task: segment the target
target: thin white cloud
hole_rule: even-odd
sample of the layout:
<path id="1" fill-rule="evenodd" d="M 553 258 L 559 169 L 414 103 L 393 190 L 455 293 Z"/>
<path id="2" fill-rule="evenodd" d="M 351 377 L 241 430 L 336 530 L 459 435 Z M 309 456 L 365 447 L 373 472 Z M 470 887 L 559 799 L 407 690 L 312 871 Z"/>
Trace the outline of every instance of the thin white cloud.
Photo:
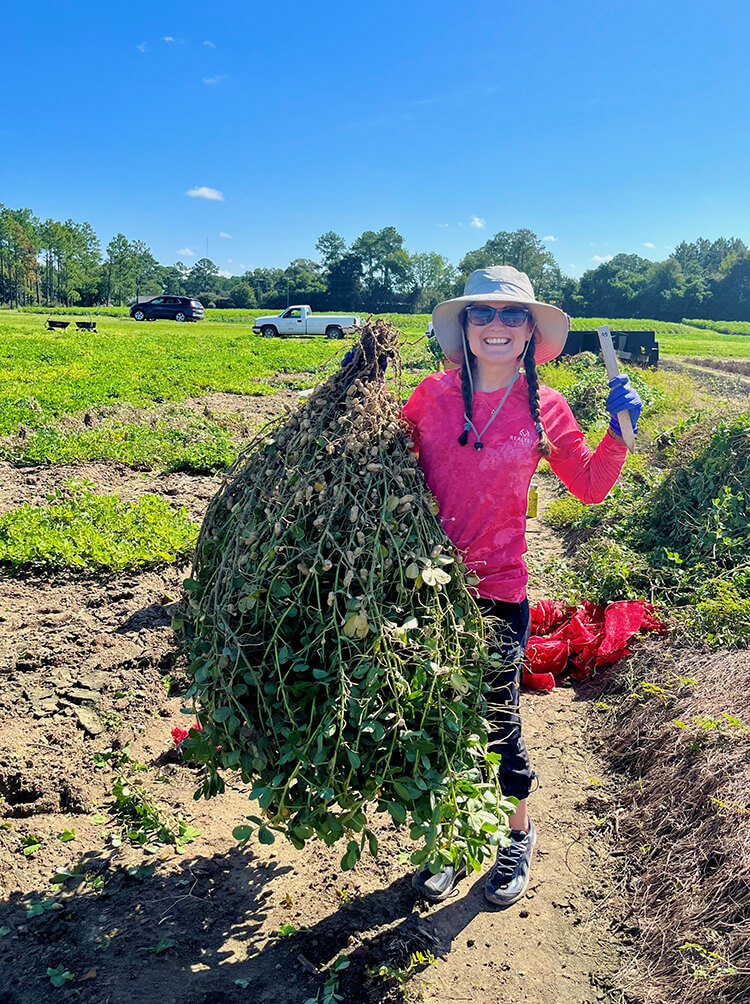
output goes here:
<path id="1" fill-rule="evenodd" d="M 191 257 L 195 256 L 195 252 L 191 248 L 187 247 L 186 248 L 178 249 L 176 252 L 176 254 L 186 257 Z"/>
<path id="2" fill-rule="evenodd" d="M 655 244 L 651 242 L 644 242 L 642 246 L 649 248 L 655 248 Z"/>
<path id="3" fill-rule="evenodd" d="M 173 43 L 176 41 L 174 37 L 169 36 L 165 36 L 163 39 L 164 42 L 169 43 Z"/>
<path id="4" fill-rule="evenodd" d="M 228 233 L 224 232 L 220 232 L 219 235 L 220 238 L 231 239 L 232 239 L 232 235 Z"/>
<path id="5" fill-rule="evenodd" d="M 437 223 L 438 228 L 444 229 L 449 228 L 449 224 L 447 223 L 439 223 L 438 225 Z"/>
<path id="6" fill-rule="evenodd" d="M 223 75 L 219 75 L 214 77 L 203 77 L 202 81 L 205 85 L 212 86 L 218 83 L 223 79 Z"/>
<path id="7" fill-rule="evenodd" d="M 224 201 L 223 193 L 215 189 L 205 186 L 197 186 L 185 192 L 187 196 L 194 198 L 201 198 L 209 200 Z"/>
<path id="8" fill-rule="evenodd" d="M 207 46 L 212 48 L 216 48 L 215 44 L 212 41 L 206 40 L 203 43 L 204 46 Z"/>
<path id="9" fill-rule="evenodd" d="M 605 256 L 593 255 L 592 260 L 598 263 L 606 262 L 612 260 L 614 256 L 610 255 Z"/>
<path id="10" fill-rule="evenodd" d="M 486 221 L 478 216 L 473 216 L 470 222 L 470 226 L 476 228 L 484 228 L 486 225 Z"/>
<path id="11" fill-rule="evenodd" d="M 136 48 L 139 52 L 144 53 L 148 51 L 148 46 L 146 42 L 143 42 L 136 46 Z"/>
<path id="12" fill-rule="evenodd" d="M 554 236 L 550 235 L 542 238 L 542 241 L 546 243 L 547 242 L 554 242 L 558 240 L 558 238 Z"/>
<path id="13" fill-rule="evenodd" d="M 219 277 L 220 276 L 225 278 L 229 278 L 232 277 L 232 272 L 225 270 L 218 270 Z"/>

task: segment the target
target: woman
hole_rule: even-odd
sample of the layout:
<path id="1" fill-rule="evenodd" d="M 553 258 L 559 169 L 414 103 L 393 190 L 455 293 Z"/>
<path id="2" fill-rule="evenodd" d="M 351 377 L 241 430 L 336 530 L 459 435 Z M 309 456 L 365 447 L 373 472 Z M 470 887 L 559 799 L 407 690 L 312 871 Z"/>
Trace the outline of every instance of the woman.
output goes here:
<path id="1" fill-rule="evenodd" d="M 500 664 L 505 668 L 491 682 L 494 695 L 503 708 L 490 712 L 490 750 L 501 754 L 500 779 L 504 794 L 519 803 L 509 819 L 511 844 L 500 850 L 485 885 L 485 898 L 495 905 L 508 906 L 525 892 L 536 835 L 526 804 L 533 779 L 517 709 L 523 660 L 529 636 L 525 527 L 528 487 L 541 457 L 547 458 L 553 471 L 576 497 L 587 503 L 601 502 L 616 482 L 627 455 L 616 414 L 629 409 L 635 431 L 642 401 L 623 375 L 613 380 L 606 406 L 611 415 L 609 428 L 593 454 L 586 446 L 583 435 L 563 395 L 538 383 L 536 366 L 556 358 L 563 349 L 569 328 L 569 317 L 557 307 L 537 301 L 528 275 L 508 265 L 476 270 L 466 282 L 463 296 L 438 304 L 433 313 L 434 332 L 449 362 L 461 366 L 430 375 L 417 386 L 404 408 L 428 485 L 438 501 L 443 528 L 481 581 L 477 587 L 483 612 L 501 620 Z M 412 881 L 421 895 L 436 902 L 448 897 L 460 875 L 450 865 L 435 875 L 423 868 Z"/>

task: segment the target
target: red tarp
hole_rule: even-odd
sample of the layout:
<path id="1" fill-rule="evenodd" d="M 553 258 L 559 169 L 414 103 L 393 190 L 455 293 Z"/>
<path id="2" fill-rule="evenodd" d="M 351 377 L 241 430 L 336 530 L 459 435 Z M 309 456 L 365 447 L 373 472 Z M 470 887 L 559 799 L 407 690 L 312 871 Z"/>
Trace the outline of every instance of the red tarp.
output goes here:
<path id="1" fill-rule="evenodd" d="M 551 601 L 544 600 L 531 609 L 531 636 L 527 650 L 527 663 L 524 669 L 523 684 L 541 690 L 552 690 L 555 685 L 555 677 L 570 664 L 570 675 L 577 680 L 592 675 L 595 667 L 615 662 L 630 653 L 629 642 L 639 632 L 654 630 L 662 632 L 668 629 L 657 617 L 653 606 L 642 601 L 616 601 L 604 607 L 586 601 L 579 607 L 563 607 Z"/>

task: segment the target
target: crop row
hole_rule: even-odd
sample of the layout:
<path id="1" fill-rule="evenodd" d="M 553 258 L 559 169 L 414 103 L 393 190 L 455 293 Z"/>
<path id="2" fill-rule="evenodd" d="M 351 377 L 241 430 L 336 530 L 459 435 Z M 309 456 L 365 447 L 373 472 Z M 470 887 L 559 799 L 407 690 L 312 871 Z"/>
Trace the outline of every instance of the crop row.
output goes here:
<path id="1" fill-rule="evenodd" d="M 750 335 L 750 321 L 715 321 L 696 319 L 683 319 L 683 324 L 704 329 L 709 329 L 715 332 L 721 332 L 726 334 L 739 335 Z"/>

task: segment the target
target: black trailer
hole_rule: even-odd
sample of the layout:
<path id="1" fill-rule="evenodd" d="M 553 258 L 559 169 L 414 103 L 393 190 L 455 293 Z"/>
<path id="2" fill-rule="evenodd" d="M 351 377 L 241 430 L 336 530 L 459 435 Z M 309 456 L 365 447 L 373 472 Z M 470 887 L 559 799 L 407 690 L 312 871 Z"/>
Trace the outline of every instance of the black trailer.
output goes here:
<path id="1" fill-rule="evenodd" d="M 623 360 L 657 367 L 659 358 L 659 348 L 655 331 L 621 331 L 611 330 L 612 340 L 617 356 Z M 561 355 L 574 355 L 585 351 L 600 354 L 598 331 L 570 330 Z"/>

